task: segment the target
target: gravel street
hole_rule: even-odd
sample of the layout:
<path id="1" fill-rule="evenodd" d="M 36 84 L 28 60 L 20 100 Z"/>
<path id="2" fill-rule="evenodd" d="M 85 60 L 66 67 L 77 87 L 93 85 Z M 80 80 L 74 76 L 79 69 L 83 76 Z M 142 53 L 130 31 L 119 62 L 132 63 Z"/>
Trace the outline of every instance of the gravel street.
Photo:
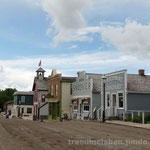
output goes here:
<path id="1" fill-rule="evenodd" d="M 17 119 L 6 119 L 0 115 L 0 150 L 55 150 L 53 149 L 59 150 L 76 149 L 80 150 L 81 149 L 100 149 L 104 150 L 110 149 L 123 150 L 121 149 L 128 150 L 126 149 L 133 150 L 145 150 L 145 149 L 149 150 L 150 146 L 148 142 L 150 143 L 150 130 L 143 129 L 137 128 L 111 124 L 94 122 L 88 121 L 73 121 L 57 122 L 53 121 L 49 122 L 41 122 L 35 121 L 35 122 L 27 120 Z"/>

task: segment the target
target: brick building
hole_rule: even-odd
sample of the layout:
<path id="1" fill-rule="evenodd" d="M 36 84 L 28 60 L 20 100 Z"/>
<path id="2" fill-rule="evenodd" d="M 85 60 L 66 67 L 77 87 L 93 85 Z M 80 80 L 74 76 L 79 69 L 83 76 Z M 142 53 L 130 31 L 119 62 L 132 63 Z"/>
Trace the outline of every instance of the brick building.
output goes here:
<path id="1" fill-rule="evenodd" d="M 71 90 L 72 82 L 76 81 L 74 77 L 63 77 L 61 74 L 57 73 L 55 69 L 53 69 L 51 74 L 48 78 L 48 91 L 49 91 L 47 99 L 49 104 L 49 117 L 50 119 L 59 120 L 65 115 L 66 117 L 67 115 L 69 119 L 71 114 L 70 109 L 71 101 L 70 101 L 72 93 L 71 94 Z"/>

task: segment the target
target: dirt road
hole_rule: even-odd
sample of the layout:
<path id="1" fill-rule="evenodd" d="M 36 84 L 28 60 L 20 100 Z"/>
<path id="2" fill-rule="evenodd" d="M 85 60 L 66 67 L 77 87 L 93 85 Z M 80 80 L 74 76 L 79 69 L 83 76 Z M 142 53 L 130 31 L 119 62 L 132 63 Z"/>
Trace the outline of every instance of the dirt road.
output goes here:
<path id="1" fill-rule="evenodd" d="M 106 149 L 127 150 L 149 150 L 150 148 L 150 137 L 150 130 L 143 129 L 123 126 L 110 124 L 105 124 L 96 122 L 92 122 L 84 121 L 86 122 L 78 121 L 54 122 L 40 122 L 34 121 L 36 122 L 26 120 L 16 119 L 6 119 L 0 115 L 0 150 L 55 150 L 79 149 L 77 150 L 84 149 L 90 149 L 92 150 L 97 149 L 108 150 Z"/>

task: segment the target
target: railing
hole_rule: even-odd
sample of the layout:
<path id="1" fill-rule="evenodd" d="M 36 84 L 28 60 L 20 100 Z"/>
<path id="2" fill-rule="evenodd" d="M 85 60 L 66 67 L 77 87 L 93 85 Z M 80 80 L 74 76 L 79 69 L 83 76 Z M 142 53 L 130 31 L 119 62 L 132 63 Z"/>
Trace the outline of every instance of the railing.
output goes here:
<path id="1" fill-rule="evenodd" d="M 134 114 L 134 113 L 138 113 L 138 115 L 139 117 L 142 112 L 142 122 L 144 125 L 145 121 L 145 113 L 150 113 L 150 110 L 130 110 L 126 111 L 131 113 L 131 118 L 133 122 Z"/>
<path id="2" fill-rule="evenodd" d="M 103 106 L 101 106 L 97 111 L 97 120 L 100 121 L 102 117 Z"/>

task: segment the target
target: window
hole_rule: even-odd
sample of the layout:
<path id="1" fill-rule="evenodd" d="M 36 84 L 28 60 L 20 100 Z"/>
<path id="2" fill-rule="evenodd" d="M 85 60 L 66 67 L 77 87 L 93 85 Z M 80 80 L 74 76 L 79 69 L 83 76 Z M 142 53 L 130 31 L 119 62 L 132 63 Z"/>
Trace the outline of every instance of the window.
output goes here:
<path id="1" fill-rule="evenodd" d="M 77 104 L 73 104 L 73 111 L 77 111 L 78 109 L 78 108 Z"/>
<path id="2" fill-rule="evenodd" d="M 43 94 L 42 93 L 41 102 L 45 102 L 45 95 Z"/>
<path id="3" fill-rule="evenodd" d="M 57 97 L 58 95 L 58 85 L 56 83 L 55 93 Z"/>
<path id="4" fill-rule="evenodd" d="M 21 103 L 25 103 L 25 96 L 22 96 L 21 99 Z"/>
<path id="5" fill-rule="evenodd" d="M 17 96 L 14 96 L 14 105 L 17 105 Z"/>
<path id="6" fill-rule="evenodd" d="M 51 96 L 53 96 L 53 85 L 51 85 Z"/>
<path id="7" fill-rule="evenodd" d="M 123 108 L 123 93 L 118 93 L 119 104 L 119 108 Z"/>
<path id="8" fill-rule="evenodd" d="M 27 113 L 30 114 L 32 113 L 32 108 L 27 108 Z"/>
<path id="9" fill-rule="evenodd" d="M 70 95 L 72 95 L 72 84 L 70 84 Z"/>
<path id="10" fill-rule="evenodd" d="M 110 94 L 107 94 L 107 98 L 106 99 L 107 101 L 106 102 L 108 108 L 110 105 Z"/>
<path id="11" fill-rule="evenodd" d="M 89 105 L 88 104 L 84 104 L 84 111 L 89 111 Z"/>

